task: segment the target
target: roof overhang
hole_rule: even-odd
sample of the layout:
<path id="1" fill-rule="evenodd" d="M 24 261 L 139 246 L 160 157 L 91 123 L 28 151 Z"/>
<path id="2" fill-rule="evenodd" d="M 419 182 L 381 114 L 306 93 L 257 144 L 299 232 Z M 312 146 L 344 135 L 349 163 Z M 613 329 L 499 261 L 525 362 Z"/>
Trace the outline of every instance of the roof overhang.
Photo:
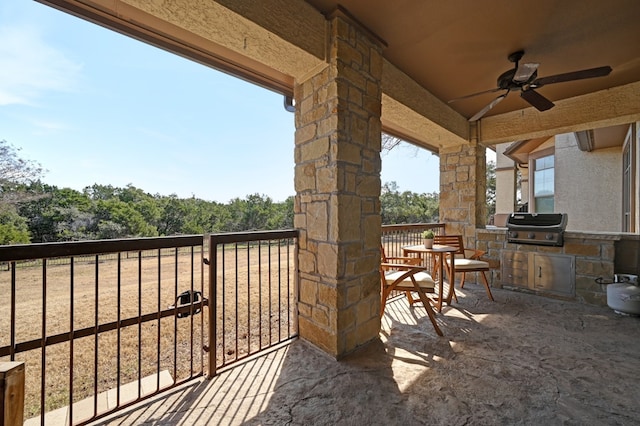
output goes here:
<path id="1" fill-rule="evenodd" d="M 375 39 L 384 40 L 384 51 L 382 123 L 385 130 L 433 151 L 471 141 L 488 147 L 499 143 L 548 137 L 560 133 L 577 132 L 640 121 L 640 30 L 640 3 L 636 0 L 591 0 L 575 1 L 538 0 L 533 8 L 529 3 L 504 0 L 462 0 L 454 2 L 392 2 L 385 0 L 261 0 L 219 0 L 210 2 L 127 0 L 38 0 L 78 16 L 284 94 L 291 95 L 296 81 L 301 81 L 325 66 L 330 46 L 330 18 L 340 7 Z M 514 66 L 506 58 L 516 50 L 525 50 L 524 61 L 539 63 L 538 73 L 543 76 L 606 65 L 614 68 L 609 76 L 543 86 L 538 91 L 556 104 L 554 108 L 541 113 L 513 92 L 476 123 L 468 123 L 468 119 L 499 94 L 491 92 L 453 103 L 447 101 L 467 94 L 495 88 L 497 76 Z"/>

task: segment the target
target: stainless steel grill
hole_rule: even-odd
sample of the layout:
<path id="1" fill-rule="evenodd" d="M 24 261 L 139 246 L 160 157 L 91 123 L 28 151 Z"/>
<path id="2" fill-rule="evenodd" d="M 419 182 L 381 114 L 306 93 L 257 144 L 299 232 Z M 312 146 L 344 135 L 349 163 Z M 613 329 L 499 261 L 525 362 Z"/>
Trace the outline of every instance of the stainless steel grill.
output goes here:
<path id="1" fill-rule="evenodd" d="M 507 219 L 507 241 L 510 243 L 558 246 L 562 246 L 564 242 L 563 238 L 568 220 L 567 213 L 512 213 Z"/>

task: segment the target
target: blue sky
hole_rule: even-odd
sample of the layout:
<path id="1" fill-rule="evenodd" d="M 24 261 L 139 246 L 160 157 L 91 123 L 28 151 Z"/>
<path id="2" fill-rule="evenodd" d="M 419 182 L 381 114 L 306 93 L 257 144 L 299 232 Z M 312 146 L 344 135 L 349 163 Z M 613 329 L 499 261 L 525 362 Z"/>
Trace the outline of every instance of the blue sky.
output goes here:
<path id="1" fill-rule="evenodd" d="M 122 187 L 131 184 L 153 194 L 191 196 L 221 202 L 255 193 L 267 195 L 279 202 L 294 194 L 293 176 L 294 116 L 284 110 L 282 96 L 33 1 L 0 1 L 0 138 L 19 148 L 21 157 L 39 162 L 47 171 L 43 180 L 48 184 L 80 190 L 95 183 Z M 396 181 L 402 191 L 437 192 L 439 159 L 427 151 L 405 144 L 383 156 L 382 183 Z"/>

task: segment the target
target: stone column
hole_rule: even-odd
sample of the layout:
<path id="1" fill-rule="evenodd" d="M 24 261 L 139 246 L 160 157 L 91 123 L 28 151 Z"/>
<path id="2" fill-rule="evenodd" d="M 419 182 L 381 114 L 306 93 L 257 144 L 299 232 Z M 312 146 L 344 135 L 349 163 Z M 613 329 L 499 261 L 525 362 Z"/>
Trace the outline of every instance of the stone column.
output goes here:
<path id="1" fill-rule="evenodd" d="M 380 305 L 379 248 L 381 233 L 380 196 L 381 146 L 381 85 L 382 63 L 381 48 L 376 39 L 343 16 L 339 14 L 330 18 L 331 26 L 330 52 L 327 65 L 296 85 L 294 92 L 296 104 L 295 165 L 295 183 L 296 195 L 294 225 L 300 231 L 299 276 L 299 335 L 337 358 L 378 337 L 380 325 L 379 313 Z"/>
<path id="2" fill-rule="evenodd" d="M 475 234 L 476 228 L 485 227 L 486 221 L 486 151 L 484 147 L 474 143 L 470 143 L 449 148 L 440 148 L 440 198 L 439 211 L 440 221 L 446 223 L 446 234 L 461 234 L 465 236 L 465 245 L 475 248 Z"/>

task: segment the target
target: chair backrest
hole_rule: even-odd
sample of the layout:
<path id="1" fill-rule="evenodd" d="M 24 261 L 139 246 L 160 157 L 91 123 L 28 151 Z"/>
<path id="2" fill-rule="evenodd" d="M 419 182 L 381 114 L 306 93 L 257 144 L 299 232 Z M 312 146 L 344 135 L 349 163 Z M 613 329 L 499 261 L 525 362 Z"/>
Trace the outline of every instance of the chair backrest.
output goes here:
<path id="1" fill-rule="evenodd" d="M 384 246 L 381 242 L 380 246 L 381 256 L 381 262 L 383 263 L 387 263 L 388 260 L 385 251 Z"/>
<path id="2" fill-rule="evenodd" d="M 465 256 L 465 252 L 462 235 L 436 235 L 434 238 L 434 244 L 452 246 L 450 247 L 455 247 L 458 249 L 455 254 Z"/>

